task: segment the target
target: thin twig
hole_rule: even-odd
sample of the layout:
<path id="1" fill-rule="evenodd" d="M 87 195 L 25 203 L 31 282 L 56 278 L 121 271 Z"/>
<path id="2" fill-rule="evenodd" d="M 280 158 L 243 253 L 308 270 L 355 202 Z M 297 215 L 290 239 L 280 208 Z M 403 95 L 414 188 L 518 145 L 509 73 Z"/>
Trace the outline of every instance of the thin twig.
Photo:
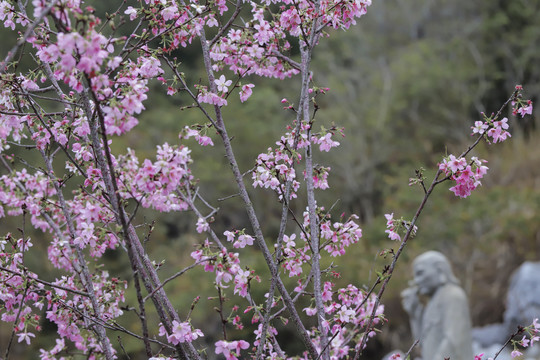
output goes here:
<path id="1" fill-rule="evenodd" d="M 407 352 L 404 357 L 404 360 L 407 360 L 410 354 L 414 348 L 415 347 L 418 345 L 419 341 L 419 339 L 416 339 L 414 343 L 411 346 Z"/>
<path id="2" fill-rule="evenodd" d="M 493 360 L 496 360 L 497 358 L 504 349 L 513 339 L 514 338 L 520 334 L 524 332 L 523 327 L 519 326 L 518 327 L 516 331 L 516 332 L 511 335 L 498 351 L 493 358 Z"/>
<path id="3" fill-rule="evenodd" d="M 49 287 L 54 288 L 75 294 L 86 297 L 90 297 L 88 293 L 58 285 L 49 282 L 38 278 L 36 277 L 29 276 L 26 274 L 20 273 L 10 269 L 0 266 L 0 271 L 4 271 L 20 277 L 26 280 L 30 280 L 35 281 Z"/>
<path id="4" fill-rule="evenodd" d="M 226 24 L 220 28 L 219 32 L 216 35 L 210 42 L 209 46 L 212 47 L 219 39 L 223 34 L 233 23 L 239 14 L 242 8 L 242 2 L 241 0 L 237 0 L 236 4 L 236 8 L 234 12 Z"/>

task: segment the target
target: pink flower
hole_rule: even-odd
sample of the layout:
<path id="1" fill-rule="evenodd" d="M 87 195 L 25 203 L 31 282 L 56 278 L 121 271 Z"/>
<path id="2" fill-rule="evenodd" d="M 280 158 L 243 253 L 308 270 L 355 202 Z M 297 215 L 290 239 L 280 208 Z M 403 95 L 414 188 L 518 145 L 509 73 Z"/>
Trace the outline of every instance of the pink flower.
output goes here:
<path id="1" fill-rule="evenodd" d="M 216 346 L 215 351 L 216 354 L 223 354 L 227 360 L 237 360 L 240 355 L 241 350 L 249 348 L 249 343 L 243 340 L 229 342 L 221 340 L 221 341 L 216 342 Z"/>
<path id="2" fill-rule="evenodd" d="M 233 277 L 230 273 L 223 271 L 218 271 L 220 270 L 216 271 L 216 284 L 222 287 L 226 288 L 229 287 L 223 284 L 226 283 L 230 282 L 233 278 Z"/>
<path id="3" fill-rule="evenodd" d="M 483 134 L 488 127 L 488 125 L 481 121 L 476 121 L 474 127 L 472 127 L 473 131 L 473 134 L 477 133 L 479 134 Z"/>
<path id="4" fill-rule="evenodd" d="M 118 56 L 115 56 L 107 62 L 107 67 L 111 69 L 116 69 L 120 64 L 122 60 L 122 58 Z"/>
<path id="5" fill-rule="evenodd" d="M 352 317 L 354 317 L 355 313 L 355 311 L 351 309 L 350 309 L 346 306 L 342 306 L 336 315 L 338 318 L 342 323 L 346 323 L 350 322 Z"/>
<path id="6" fill-rule="evenodd" d="M 393 215 L 393 213 L 391 214 L 385 214 L 385 218 L 387 219 L 387 224 L 386 224 L 388 229 L 386 230 L 385 231 L 390 239 L 396 241 L 401 241 L 401 237 L 400 236 L 395 230 Z"/>
<path id="7" fill-rule="evenodd" d="M 255 86 L 252 84 L 247 84 L 242 86 L 242 90 L 239 93 L 241 102 L 245 102 L 252 94 L 252 88 Z"/>
<path id="8" fill-rule="evenodd" d="M 95 61 L 95 58 L 87 56 L 82 56 L 78 64 L 77 63 L 77 68 L 83 71 L 87 74 L 91 74 L 93 72 L 91 71 L 95 71 L 99 70 L 99 67 Z"/>
<path id="9" fill-rule="evenodd" d="M 401 239 L 400 235 L 396 232 L 392 230 L 385 230 L 385 233 L 387 233 L 389 238 L 390 239 L 396 241 L 401 241 Z"/>
<path id="10" fill-rule="evenodd" d="M 262 45 L 268 42 L 273 34 L 273 32 L 271 29 L 270 24 L 266 21 L 262 19 L 261 18 L 260 23 L 254 25 L 254 28 L 258 31 L 252 36 L 258 41 L 259 45 Z"/>
<path id="11" fill-rule="evenodd" d="M 205 9 L 205 6 L 204 5 L 192 4 L 191 5 L 198 14 L 202 14 Z"/>
<path id="12" fill-rule="evenodd" d="M 462 169 L 466 166 L 467 163 L 465 158 L 461 158 L 457 159 L 452 153 L 449 157 L 448 165 L 450 170 L 454 173 Z"/>
<path id="13" fill-rule="evenodd" d="M 306 312 L 306 315 L 311 316 L 315 315 L 317 312 L 316 308 L 315 308 L 307 307 L 309 308 L 305 308 L 302 310 Z"/>
<path id="14" fill-rule="evenodd" d="M 173 5 L 163 9 L 162 13 L 161 13 L 164 20 L 168 21 L 169 20 L 174 19 L 179 16 L 178 9 L 176 5 Z"/>
<path id="15" fill-rule="evenodd" d="M 235 237 L 235 233 L 234 233 L 230 231 L 225 231 L 224 234 L 226 237 L 228 242 L 230 242 L 234 241 Z"/>
<path id="16" fill-rule="evenodd" d="M 137 10 L 131 6 L 128 6 L 124 13 L 130 16 L 130 21 L 133 21 L 137 16 Z"/>
<path id="17" fill-rule="evenodd" d="M 234 294 L 238 293 L 239 295 L 244 297 L 247 296 L 247 288 L 249 279 L 250 271 L 246 270 L 239 269 L 237 274 L 235 275 L 234 282 L 235 285 L 234 290 Z"/>
<path id="18" fill-rule="evenodd" d="M 173 319 L 172 333 L 167 336 L 167 340 L 173 345 L 177 345 L 180 343 L 191 342 L 204 335 L 200 329 L 193 329 L 189 322 L 184 322 L 180 323 Z M 159 334 L 162 336 L 166 334 L 164 327 L 161 324 Z"/>
<path id="19" fill-rule="evenodd" d="M 209 146 L 207 145 L 213 146 L 214 144 L 211 138 L 207 136 L 203 135 L 204 136 L 196 136 L 196 139 L 198 143 L 202 146 Z"/>
<path id="20" fill-rule="evenodd" d="M 228 35 L 231 40 L 233 41 L 237 41 L 241 40 L 242 33 L 241 30 L 237 30 L 234 29 L 230 30 Z"/>
<path id="21" fill-rule="evenodd" d="M 247 245 L 253 245 L 253 238 L 252 236 L 243 234 L 239 236 L 238 239 L 233 245 L 234 248 L 243 248 Z"/>
<path id="22" fill-rule="evenodd" d="M 199 218 L 197 222 L 196 229 L 198 233 L 201 233 L 209 230 L 209 224 L 203 218 Z"/>
<path id="23" fill-rule="evenodd" d="M 214 14 L 209 14 L 207 18 L 207 19 L 206 25 L 209 27 L 215 27 L 219 26 L 219 24 Z"/>
<path id="24" fill-rule="evenodd" d="M 529 99 L 528 105 L 526 106 L 524 106 L 518 109 L 518 113 L 523 117 L 527 114 L 532 115 L 533 105 L 532 107 L 532 103 Z"/>
<path id="25" fill-rule="evenodd" d="M 340 143 L 331 139 L 332 134 L 331 133 L 327 133 L 327 134 L 318 139 L 319 147 L 320 147 L 320 151 L 324 151 L 328 152 L 333 147 L 339 146 Z"/>
<path id="26" fill-rule="evenodd" d="M 523 355 L 519 350 L 516 349 L 511 352 L 511 357 L 513 358 Z"/>
<path id="27" fill-rule="evenodd" d="M 218 91 L 224 92 L 228 92 L 228 85 L 229 87 L 232 83 L 232 81 L 230 80 L 226 80 L 225 76 L 223 75 L 221 75 L 219 79 L 215 79 L 214 82 L 217 85 Z"/>
<path id="28" fill-rule="evenodd" d="M 142 58 L 141 62 L 140 67 L 137 72 L 145 78 L 151 78 L 155 77 L 164 72 L 161 68 L 161 65 L 158 59 L 154 57 L 145 57 L 147 58 Z"/>
<path id="29" fill-rule="evenodd" d="M 21 333 L 17 334 L 19 343 L 23 341 L 23 340 L 26 341 L 27 345 L 30 345 L 31 337 L 35 337 L 36 336 L 32 333 L 26 332 L 25 333 Z"/>
<path id="30" fill-rule="evenodd" d="M 327 282 L 324 283 L 323 289 L 322 296 L 321 295 L 323 301 L 331 301 L 332 299 L 332 288 L 333 284 L 332 283 L 327 281 Z"/>
<path id="31" fill-rule="evenodd" d="M 507 124 L 508 120 L 506 117 L 502 119 L 497 121 L 493 121 L 493 127 L 488 130 L 487 135 L 492 138 L 494 143 L 501 142 L 505 140 L 509 137 L 511 137 L 510 133 L 505 130 L 509 128 L 508 122 Z"/>
<path id="32" fill-rule="evenodd" d="M 393 226 L 393 221 L 394 221 L 393 217 L 393 213 L 389 214 L 385 214 L 385 218 L 387 219 L 387 227 Z"/>

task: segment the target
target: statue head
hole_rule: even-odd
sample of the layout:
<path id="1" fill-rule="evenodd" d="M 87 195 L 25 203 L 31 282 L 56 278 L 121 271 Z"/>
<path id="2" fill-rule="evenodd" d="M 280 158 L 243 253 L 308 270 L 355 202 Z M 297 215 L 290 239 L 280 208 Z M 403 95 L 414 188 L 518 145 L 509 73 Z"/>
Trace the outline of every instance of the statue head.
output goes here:
<path id="1" fill-rule="evenodd" d="M 417 285 L 419 294 L 430 296 L 434 294 L 438 288 L 448 283 L 458 284 L 459 282 L 453 274 L 450 264 L 447 259 L 442 253 L 435 251 L 428 251 L 418 256 L 413 262 L 414 281 Z"/>

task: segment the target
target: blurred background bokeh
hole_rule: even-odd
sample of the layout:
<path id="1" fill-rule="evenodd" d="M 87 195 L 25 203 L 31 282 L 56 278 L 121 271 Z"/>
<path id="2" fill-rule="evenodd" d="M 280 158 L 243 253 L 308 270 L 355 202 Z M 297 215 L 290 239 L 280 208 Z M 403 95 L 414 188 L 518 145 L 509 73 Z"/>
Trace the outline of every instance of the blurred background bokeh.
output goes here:
<path id="1" fill-rule="evenodd" d="M 334 262 L 341 274 L 338 283 L 369 287 L 388 260 L 377 256 L 383 250 L 397 245 L 386 238 L 384 213 L 394 212 L 397 217 L 411 218 L 423 195 L 421 188 L 407 186 L 416 169 L 425 168 L 429 180 L 444 154 L 461 152 L 471 141 L 470 126 L 481 117 L 480 112 L 496 112 L 519 83 L 524 87 L 524 95 L 538 104 L 540 97 L 540 0 L 406 0 L 375 1 L 357 25 L 348 31 L 330 31 L 330 38 L 322 38 L 314 58 L 314 84 L 331 89 L 328 94 L 318 99 L 317 124 L 344 126 L 346 136 L 340 140 L 341 146 L 328 153 L 317 154 L 316 162 L 333 168 L 329 177 L 330 189 L 318 192 L 318 204 L 331 208 L 337 217 L 342 213 L 359 215 L 364 231 L 363 240 Z M 388 321 L 370 344 L 363 358 L 378 359 L 393 348 L 408 349 L 412 342 L 407 317 L 401 307 L 399 295 L 411 277 L 410 261 L 425 250 L 439 250 L 448 257 L 469 298 L 473 324 L 478 326 L 501 321 L 510 274 L 525 260 L 540 261 L 540 137 L 537 128 L 539 111 L 535 109 L 533 115 L 522 119 L 505 113 L 511 120 L 511 139 L 501 144 L 480 144 L 474 154 L 488 160 L 489 171 L 482 186 L 468 199 L 455 198 L 445 183 L 434 192 L 418 224 L 418 234 L 410 243 L 383 298 Z M 297 102 L 298 79 L 282 81 L 252 78 L 255 85 L 253 96 L 243 105 L 232 95 L 225 110 L 225 117 L 242 172 L 251 169 L 257 155 L 274 144 L 295 115 L 282 109 L 281 98 Z M 150 95 L 138 126 L 127 136 L 114 139 L 113 146 L 116 153 L 123 153 L 127 147 L 135 148 L 140 158 L 152 158 L 156 144 L 178 142 L 177 134 L 183 127 L 204 121 L 196 109 L 180 110 L 192 102 L 181 94 L 170 98 L 161 84 L 152 81 Z M 194 158 L 193 173 L 200 181 L 200 191 L 213 206 L 220 208 L 213 225 L 219 235 L 226 229 L 250 229 L 246 215 L 236 194 L 235 185 L 217 137 L 209 131 L 216 144 L 215 148 L 201 148 L 195 142 L 189 143 Z M 148 244 L 152 259 L 165 261 L 161 271 L 164 278 L 192 263 L 189 254 L 205 237 L 195 232 L 195 217 L 190 213 L 159 213 L 141 210 L 137 220 L 140 224 L 156 222 Z M 199 268 L 167 284 L 166 288 L 182 317 L 186 316 L 195 296 L 202 295 L 192 314 L 193 324 L 205 333 L 204 341 L 210 343 L 220 337 L 219 314 L 212 309 L 219 305 L 211 277 Z M 279 224 L 280 206 L 272 192 L 259 189 L 250 189 L 268 241 L 275 239 Z M 49 280 L 57 274 L 42 256 L 47 248 L 48 235 L 33 233 L 34 255 L 26 258 L 29 268 Z M 197 83 L 203 76 L 202 62 L 197 47 L 176 54 L 189 83 Z M 268 278 L 260 253 L 254 248 L 245 251 L 243 263 L 261 274 L 262 284 L 251 283 L 254 299 L 262 301 Z M 126 255 L 118 250 L 105 253 L 106 265 L 112 275 L 132 281 Z M 40 347 L 51 348 L 51 336 L 33 340 L 30 352 L 26 347 L 17 347 L 11 358 L 37 358 Z M 144 359 L 142 343 L 121 334 L 111 334 L 113 340 L 120 335 L 122 346 L 131 359 Z M 245 331 L 231 331 L 231 336 L 253 338 L 250 315 L 239 314 L 245 319 Z M 302 348 L 300 342 L 284 328 L 281 337 L 291 351 Z M 0 219 L 3 233 L 16 232 L 22 219 Z M 2 28 L 0 48 L 3 58 L 15 40 Z M 12 325 L 1 323 L 0 328 L 0 348 L 4 350 Z M 134 315 L 123 319 L 123 325 L 138 333 L 140 326 Z M 44 334 L 54 334 L 55 328 L 44 320 Z M 95 2 L 98 12 L 107 11 L 108 2 Z M 304 207 L 301 196 L 293 210 L 299 215 Z M 129 291 L 127 306 L 136 306 L 135 295 Z M 233 298 L 226 305 L 228 311 L 241 300 Z M 117 342 L 120 356 L 127 359 Z M 150 314 L 155 329 L 156 317 Z"/>

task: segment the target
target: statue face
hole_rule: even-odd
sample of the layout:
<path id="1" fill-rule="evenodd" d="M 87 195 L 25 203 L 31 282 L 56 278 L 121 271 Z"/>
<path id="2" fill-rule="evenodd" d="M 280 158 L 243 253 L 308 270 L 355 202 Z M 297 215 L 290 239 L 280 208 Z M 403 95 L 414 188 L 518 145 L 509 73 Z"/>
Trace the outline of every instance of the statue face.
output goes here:
<path id="1" fill-rule="evenodd" d="M 421 262 L 414 265 L 414 280 L 418 288 L 418 294 L 432 296 L 441 284 L 441 274 L 439 269 L 433 263 Z"/>

